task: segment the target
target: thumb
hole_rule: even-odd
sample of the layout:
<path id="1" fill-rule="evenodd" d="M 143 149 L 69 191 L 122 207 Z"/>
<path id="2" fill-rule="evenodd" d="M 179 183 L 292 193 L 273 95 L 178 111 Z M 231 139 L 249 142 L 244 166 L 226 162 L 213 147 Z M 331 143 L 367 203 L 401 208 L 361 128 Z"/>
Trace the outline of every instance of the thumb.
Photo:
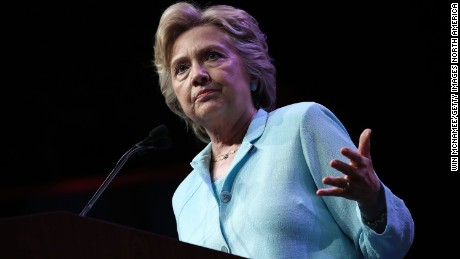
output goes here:
<path id="1" fill-rule="evenodd" d="M 362 132 L 360 136 L 359 141 L 358 151 L 361 155 L 370 159 L 370 143 L 371 129 L 367 128 Z"/>

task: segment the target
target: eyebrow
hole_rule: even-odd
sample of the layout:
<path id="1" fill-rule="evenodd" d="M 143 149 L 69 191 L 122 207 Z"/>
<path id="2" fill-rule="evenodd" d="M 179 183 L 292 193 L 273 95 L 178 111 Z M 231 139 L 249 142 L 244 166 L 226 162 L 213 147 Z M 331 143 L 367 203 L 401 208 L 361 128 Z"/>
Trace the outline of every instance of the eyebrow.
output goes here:
<path id="1" fill-rule="evenodd" d="M 222 52 L 227 55 L 228 55 L 226 50 L 225 52 L 224 49 L 228 49 L 228 47 L 225 47 L 224 44 L 218 44 L 212 43 L 214 44 L 207 45 L 207 46 L 203 48 L 193 52 L 199 56 L 201 56 L 204 54 L 202 53 L 207 53 L 212 50 L 216 50 Z M 188 57 L 186 56 L 181 56 L 177 58 L 172 60 L 171 63 L 171 68 L 174 68 L 176 64 L 180 63 L 186 60 L 188 60 Z"/>

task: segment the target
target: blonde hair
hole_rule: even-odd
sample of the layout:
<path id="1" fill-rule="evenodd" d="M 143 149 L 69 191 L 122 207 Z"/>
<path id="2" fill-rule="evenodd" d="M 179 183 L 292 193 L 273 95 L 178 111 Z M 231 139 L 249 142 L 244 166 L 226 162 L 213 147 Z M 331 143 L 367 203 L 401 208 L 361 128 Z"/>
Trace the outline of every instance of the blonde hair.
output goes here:
<path id="1" fill-rule="evenodd" d="M 171 57 L 171 49 L 176 39 L 183 33 L 194 27 L 205 25 L 210 25 L 220 29 L 229 36 L 236 50 L 243 62 L 245 69 L 252 78 L 256 78 L 258 82 L 257 90 L 252 93 L 253 104 L 257 109 L 262 108 L 268 111 L 275 109 L 276 103 L 276 69 L 268 52 L 268 46 L 266 42 L 266 35 L 262 33 L 256 20 L 244 10 L 226 5 L 218 5 L 201 8 L 194 4 L 187 2 L 179 2 L 170 6 L 163 12 L 155 35 L 154 52 L 154 64 L 159 77 L 160 88 L 168 107 L 176 114 L 186 121 L 187 127 L 191 126 L 196 136 L 202 141 L 206 143 L 210 141 L 205 129 L 186 116 L 172 88 L 172 78 L 170 65 Z"/>

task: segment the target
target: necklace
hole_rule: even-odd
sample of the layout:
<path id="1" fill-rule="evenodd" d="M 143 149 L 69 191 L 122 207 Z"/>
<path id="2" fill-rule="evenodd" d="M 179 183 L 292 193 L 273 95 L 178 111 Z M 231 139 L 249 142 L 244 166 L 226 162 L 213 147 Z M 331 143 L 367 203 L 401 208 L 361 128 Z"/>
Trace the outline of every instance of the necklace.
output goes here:
<path id="1" fill-rule="evenodd" d="M 218 162 L 224 160 L 226 160 L 230 155 L 235 153 L 237 150 L 238 149 L 234 149 L 224 154 L 218 156 L 218 158 L 212 160 L 215 162 Z"/>

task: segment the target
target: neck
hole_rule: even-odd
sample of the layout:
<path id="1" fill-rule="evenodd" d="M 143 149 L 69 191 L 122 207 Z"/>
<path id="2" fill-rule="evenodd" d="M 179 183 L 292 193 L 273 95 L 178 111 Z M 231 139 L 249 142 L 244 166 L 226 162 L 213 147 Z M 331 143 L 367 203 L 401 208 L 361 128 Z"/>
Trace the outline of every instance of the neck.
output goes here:
<path id="1" fill-rule="evenodd" d="M 245 135 L 254 115 L 258 111 L 254 109 L 243 114 L 237 118 L 233 121 L 232 123 L 230 119 L 226 121 L 227 123 L 219 125 L 210 129 L 207 129 L 207 132 L 213 145 L 218 146 L 230 146 L 236 144 L 240 144 Z"/>
<path id="2" fill-rule="evenodd" d="M 217 156 L 223 153 L 229 152 L 233 149 L 237 149 L 242 142 L 243 139 L 251 122 L 253 117 L 258 110 L 255 109 L 237 119 L 235 123 L 221 127 L 217 130 L 208 130 L 208 134 L 210 137 L 212 145 L 213 154 Z"/>

